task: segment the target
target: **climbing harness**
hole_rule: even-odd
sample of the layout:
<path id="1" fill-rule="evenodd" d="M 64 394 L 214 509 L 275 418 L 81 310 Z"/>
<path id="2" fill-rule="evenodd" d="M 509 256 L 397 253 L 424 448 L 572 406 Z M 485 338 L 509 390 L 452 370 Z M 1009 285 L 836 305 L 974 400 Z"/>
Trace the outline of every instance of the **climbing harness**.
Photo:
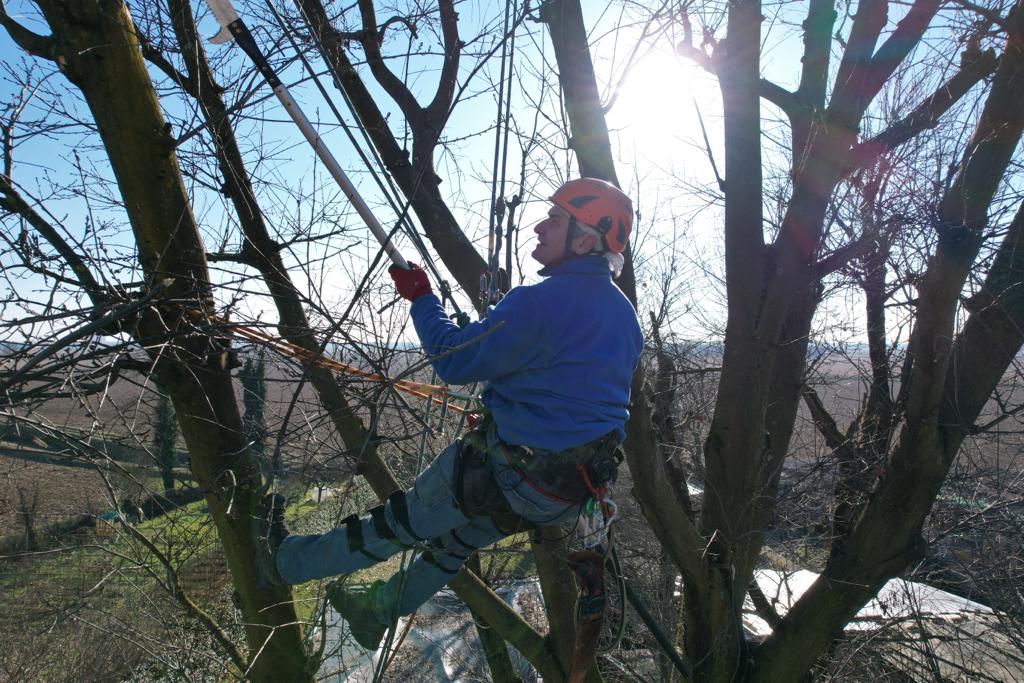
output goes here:
<path id="1" fill-rule="evenodd" d="M 617 437 L 611 434 L 584 445 L 560 451 L 548 451 L 507 444 L 500 439 L 493 418 L 485 411 L 477 427 L 462 437 L 457 465 L 455 489 L 462 508 L 469 517 L 488 516 L 502 532 L 508 535 L 533 528 L 537 525 L 515 513 L 505 498 L 503 488 L 495 479 L 488 459 L 490 454 L 496 455 L 514 468 L 525 484 L 546 498 L 570 506 L 579 506 L 582 513 L 597 504 L 603 510 L 608 485 L 614 481 L 621 453 Z"/>
<path id="2" fill-rule="evenodd" d="M 549 451 L 505 444 L 501 444 L 501 451 L 507 462 L 519 471 L 529 485 L 549 498 L 569 503 L 584 504 L 589 500 L 601 499 L 609 484 L 614 481 L 618 465 L 623 459 L 617 436 L 610 434 L 578 447 L 559 451 Z"/>
<path id="3" fill-rule="evenodd" d="M 536 525 L 515 512 L 505 496 L 504 490 L 495 478 L 490 465 L 487 451 L 479 449 L 464 437 L 459 444 L 458 458 L 455 467 L 454 488 L 457 502 L 464 515 L 470 518 L 489 517 L 497 529 L 507 536 L 534 529 Z"/>
<path id="4" fill-rule="evenodd" d="M 221 31 L 209 41 L 218 44 L 225 43 L 233 39 L 253 62 L 288 113 L 368 227 L 377 239 L 393 263 L 408 270 L 408 264 L 392 242 L 389 235 L 380 224 L 300 107 L 276 73 L 260 49 L 248 28 L 238 15 L 230 0 L 206 0 L 221 27 Z"/>
<path id="5" fill-rule="evenodd" d="M 619 509 L 608 493 L 622 455 L 617 436 L 611 434 L 579 447 L 556 452 L 509 445 L 501 441 L 492 418 L 485 413 L 479 426 L 462 438 L 454 486 L 461 510 L 469 517 L 489 516 L 499 530 L 506 534 L 531 529 L 536 525 L 513 512 L 491 470 L 488 455 L 496 452 L 518 471 L 524 482 L 546 497 L 566 504 L 580 506 L 579 531 L 585 549 L 568 554 L 567 561 L 577 577 L 581 593 L 577 608 L 575 637 L 568 681 L 583 682 L 596 655 L 616 648 L 621 640 L 625 623 L 625 594 L 610 534 Z M 612 583 L 606 583 L 605 568 L 610 556 L 612 569 Z"/>

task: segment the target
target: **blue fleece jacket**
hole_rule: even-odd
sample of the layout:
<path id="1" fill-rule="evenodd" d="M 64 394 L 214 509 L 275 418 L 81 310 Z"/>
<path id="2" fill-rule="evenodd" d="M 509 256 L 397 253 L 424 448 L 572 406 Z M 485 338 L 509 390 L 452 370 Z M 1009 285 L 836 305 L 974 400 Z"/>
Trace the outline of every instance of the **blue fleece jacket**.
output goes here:
<path id="1" fill-rule="evenodd" d="M 632 375 L 642 350 L 643 338 L 634 308 L 613 282 L 604 257 L 587 255 L 541 270 L 546 279 L 535 285 L 513 288 L 498 304 L 490 308 L 486 318 L 461 329 L 448 318 L 438 298 L 432 294 L 418 297 L 411 308 L 414 325 L 426 352 L 434 357 L 462 344 L 466 347 L 432 362 L 437 374 L 452 385 L 486 381 L 481 398 L 494 417 L 500 437 L 507 443 L 557 451 L 586 443 L 615 430 L 624 439 Z"/>

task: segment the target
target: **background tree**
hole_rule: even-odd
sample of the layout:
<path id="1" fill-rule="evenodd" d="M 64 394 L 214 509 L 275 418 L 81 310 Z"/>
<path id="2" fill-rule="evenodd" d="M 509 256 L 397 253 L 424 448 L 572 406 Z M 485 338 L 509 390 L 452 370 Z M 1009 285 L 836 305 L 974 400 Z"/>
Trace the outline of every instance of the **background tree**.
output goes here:
<path id="1" fill-rule="evenodd" d="M 280 458 L 275 458 L 275 462 L 268 462 L 266 458 L 266 448 L 267 430 L 264 409 L 266 398 L 265 360 L 262 352 L 257 352 L 256 357 L 247 357 L 237 376 L 242 387 L 244 411 L 243 420 L 245 434 L 249 438 L 254 455 L 273 476 L 281 476 L 282 472 Z"/>
<path id="2" fill-rule="evenodd" d="M 164 491 L 168 493 L 173 492 L 175 485 L 174 468 L 177 463 L 177 454 L 176 443 L 178 431 L 173 408 L 169 397 L 161 393 L 158 398 L 153 429 L 153 451 L 160 473 Z"/>

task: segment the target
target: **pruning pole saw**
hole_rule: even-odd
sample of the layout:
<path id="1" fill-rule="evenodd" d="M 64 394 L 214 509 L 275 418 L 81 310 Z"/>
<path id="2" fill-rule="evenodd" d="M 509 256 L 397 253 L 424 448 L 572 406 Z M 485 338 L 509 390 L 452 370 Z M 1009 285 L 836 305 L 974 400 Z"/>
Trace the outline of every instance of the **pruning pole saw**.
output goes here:
<path id="1" fill-rule="evenodd" d="M 388 256 L 395 265 L 408 270 L 410 266 L 394 245 L 386 232 L 323 141 L 288 90 L 269 63 L 254 39 L 248 28 L 239 17 L 230 0 L 206 0 L 221 27 L 220 32 L 209 41 L 215 44 L 223 44 L 233 39 L 253 62 L 299 129 L 368 227 L 380 243 Z"/>

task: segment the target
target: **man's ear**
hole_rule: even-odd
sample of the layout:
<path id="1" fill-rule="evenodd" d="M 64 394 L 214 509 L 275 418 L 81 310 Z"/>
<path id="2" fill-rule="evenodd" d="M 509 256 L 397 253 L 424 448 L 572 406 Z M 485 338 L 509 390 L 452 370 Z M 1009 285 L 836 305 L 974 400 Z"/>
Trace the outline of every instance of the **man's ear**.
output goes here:
<path id="1" fill-rule="evenodd" d="M 596 237 L 587 233 L 582 233 L 574 240 L 572 245 L 574 254 L 583 255 L 594 251 L 598 245 L 598 241 Z"/>

